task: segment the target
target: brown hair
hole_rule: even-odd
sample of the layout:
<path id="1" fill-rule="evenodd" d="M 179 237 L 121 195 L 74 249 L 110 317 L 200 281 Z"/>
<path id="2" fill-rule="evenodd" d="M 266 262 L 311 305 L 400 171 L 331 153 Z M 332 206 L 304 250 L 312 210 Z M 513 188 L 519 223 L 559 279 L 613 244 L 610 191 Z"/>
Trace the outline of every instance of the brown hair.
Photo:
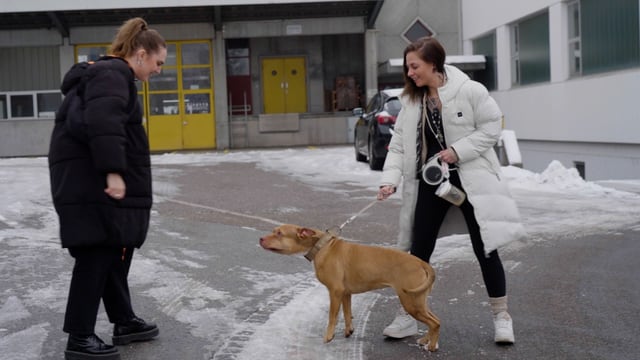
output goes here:
<path id="1" fill-rule="evenodd" d="M 149 29 L 146 21 L 140 17 L 136 17 L 128 20 L 123 23 L 119 29 L 110 47 L 110 55 L 126 58 L 130 56 L 141 47 L 149 53 L 156 53 L 161 47 L 166 49 L 166 44 L 164 39 L 155 29 Z"/>
<path id="2" fill-rule="evenodd" d="M 404 87 L 403 94 L 408 95 L 413 102 L 420 101 L 424 93 L 429 89 L 418 87 L 408 75 L 408 66 L 406 62 L 406 55 L 410 52 L 416 52 L 420 59 L 428 63 L 433 63 L 439 73 L 445 74 L 444 64 L 446 55 L 444 48 L 439 41 L 432 37 L 422 37 L 408 45 L 404 50 L 403 63 L 403 76 L 405 84 Z"/>

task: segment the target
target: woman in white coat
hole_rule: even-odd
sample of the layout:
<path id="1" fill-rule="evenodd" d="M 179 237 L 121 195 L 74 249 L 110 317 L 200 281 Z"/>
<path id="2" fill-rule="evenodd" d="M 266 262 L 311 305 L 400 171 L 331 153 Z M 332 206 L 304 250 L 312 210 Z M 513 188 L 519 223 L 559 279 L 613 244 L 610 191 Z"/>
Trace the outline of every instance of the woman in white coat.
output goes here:
<path id="1" fill-rule="evenodd" d="M 504 269 L 498 254 L 497 248 L 524 235 L 517 207 L 500 172 L 500 164 L 493 149 L 501 132 L 501 111 L 484 86 L 472 80 L 459 69 L 444 64 L 445 50 L 435 38 L 427 37 L 413 42 L 404 50 L 404 90 L 401 100 L 402 104 L 384 166 L 378 199 L 383 200 L 390 196 L 402 182 L 403 200 L 400 216 L 399 247 L 428 262 L 433 252 L 440 228 L 450 208 L 458 206 L 463 215 L 475 255 L 479 261 L 494 317 L 495 343 L 514 343 L 512 321 L 507 309 L 506 283 Z M 432 166 L 435 161 L 449 168 L 449 183 L 463 192 L 464 201 L 456 206 L 436 194 L 436 189 L 448 180 L 430 178 L 432 167 L 425 176 L 422 171 L 427 163 Z M 417 323 L 409 315 L 401 311 L 383 333 L 388 337 L 401 338 L 417 334 Z"/>

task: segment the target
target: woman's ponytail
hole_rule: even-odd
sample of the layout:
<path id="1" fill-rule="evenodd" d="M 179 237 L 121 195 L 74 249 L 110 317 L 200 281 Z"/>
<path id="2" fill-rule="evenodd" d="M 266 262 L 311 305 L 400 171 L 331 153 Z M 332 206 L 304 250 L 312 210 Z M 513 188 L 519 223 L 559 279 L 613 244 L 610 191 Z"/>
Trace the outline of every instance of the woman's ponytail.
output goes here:
<path id="1" fill-rule="evenodd" d="M 109 53 L 112 55 L 125 58 L 131 55 L 137 50 L 142 47 L 146 51 L 150 53 L 154 53 L 158 51 L 160 47 L 166 48 L 166 43 L 162 36 L 154 29 L 149 29 L 146 21 L 140 17 L 136 17 L 128 20 L 123 23 L 119 29 L 111 45 Z"/>

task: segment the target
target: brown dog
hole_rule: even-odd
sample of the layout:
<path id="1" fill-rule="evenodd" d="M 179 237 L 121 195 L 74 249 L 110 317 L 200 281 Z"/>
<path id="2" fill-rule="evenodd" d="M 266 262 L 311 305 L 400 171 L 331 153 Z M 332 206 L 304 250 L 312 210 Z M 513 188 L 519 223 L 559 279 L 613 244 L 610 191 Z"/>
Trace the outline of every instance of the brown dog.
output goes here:
<path id="1" fill-rule="evenodd" d="M 429 351 L 437 351 L 440 321 L 429 309 L 426 301 L 435 280 L 435 272 L 429 264 L 414 256 L 398 250 L 350 243 L 340 239 L 328 232 L 287 224 L 276 227 L 271 234 L 260 238 L 260 245 L 266 250 L 285 255 L 307 252 L 305 257 L 313 262 L 318 280 L 328 288 L 330 297 L 329 322 L 323 339 L 326 343 L 333 339 L 340 306 L 342 304 L 345 326 L 345 338 L 353 333 L 351 305 L 351 295 L 381 288 L 392 287 L 396 292 L 404 309 L 417 320 L 426 324 L 429 329 L 427 334 L 419 340 L 419 344 L 426 345 Z"/>

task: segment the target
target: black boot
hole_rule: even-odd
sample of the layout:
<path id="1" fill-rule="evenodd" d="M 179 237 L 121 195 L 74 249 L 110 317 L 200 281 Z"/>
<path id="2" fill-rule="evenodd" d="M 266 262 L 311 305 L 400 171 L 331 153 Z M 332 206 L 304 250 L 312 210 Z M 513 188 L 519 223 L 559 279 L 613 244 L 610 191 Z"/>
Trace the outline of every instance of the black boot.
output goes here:
<path id="1" fill-rule="evenodd" d="M 135 341 L 147 341 L 152 339 L 159 334 L 159 330 L 154 323 L 147 323 L 142 319 L 134 316 L 132 319 L 124 323 L 119 323 L 114 325 L 113 338 L 114 345 L 125 345 Z"/>
<path id="2" fill-rule="evenodd" d="M 91 360 L 95 359 L 104 360 L 120 360 L 120 356 L 117 348 L 112 345 L 105 344 L 96 334 L 81 336 L 70 334 L 68 340 L 67 347 L 65 351 L 65 360 Z"/>

